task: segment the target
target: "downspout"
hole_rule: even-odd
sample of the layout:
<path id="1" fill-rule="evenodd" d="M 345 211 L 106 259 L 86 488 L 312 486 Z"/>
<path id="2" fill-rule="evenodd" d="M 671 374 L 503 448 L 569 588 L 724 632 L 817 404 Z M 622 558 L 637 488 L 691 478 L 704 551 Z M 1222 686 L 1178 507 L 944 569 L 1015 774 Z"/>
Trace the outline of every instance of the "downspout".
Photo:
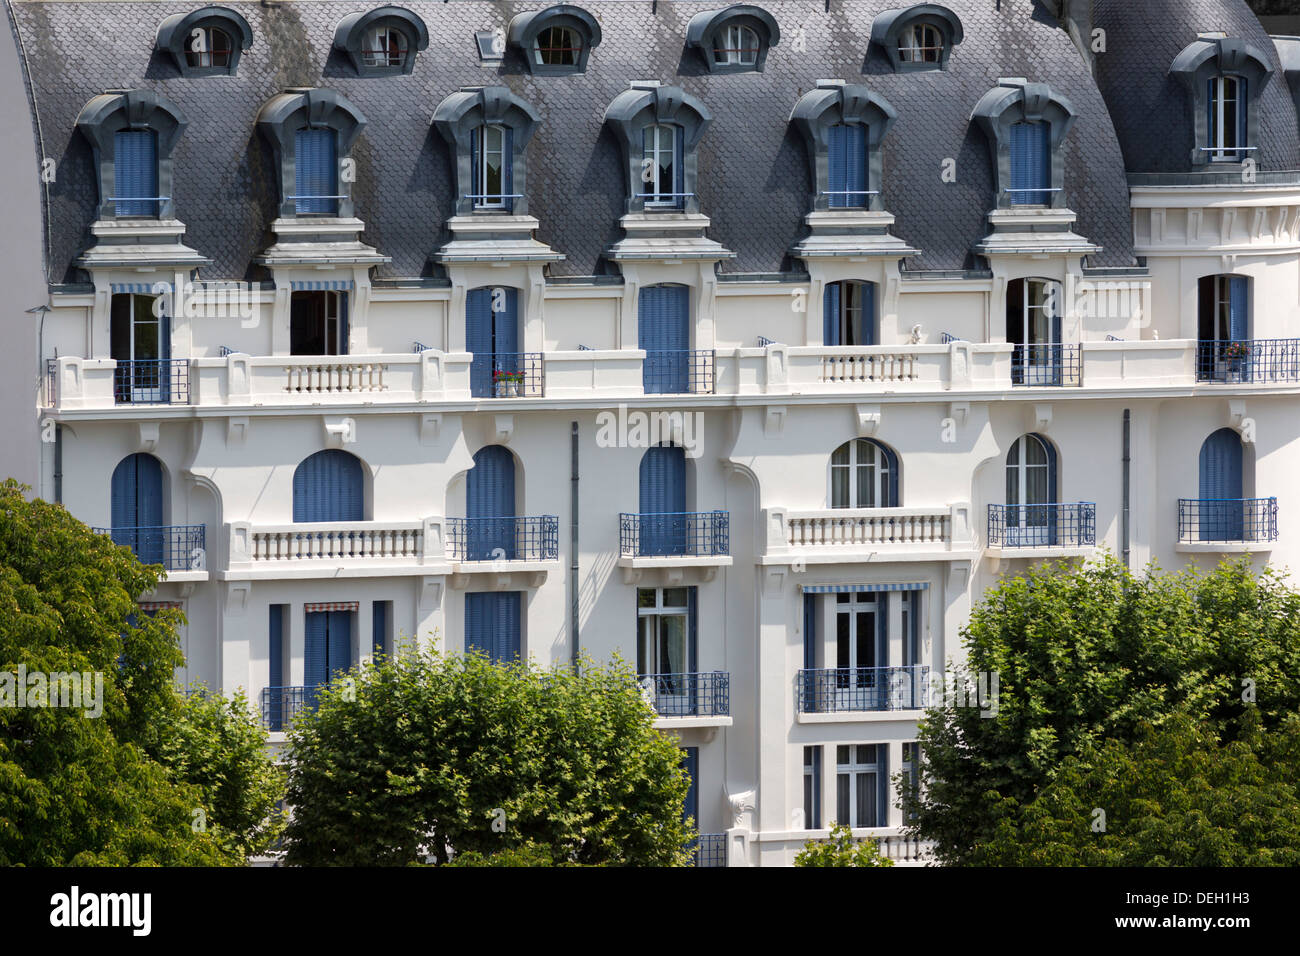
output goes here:
<path id="1" fill-rule="evenodd" d="M 1126 569 L 1130 567 L 1130 507 L 1131 443 L 1131 413 L 1129 409 L 1123 411 L 1122 428 L 1122 498 L 1121 521 L 1121 545 L 1123 565 Z"/>
<path id="2" fill-rule="evenodd" d="M 62 424 L 56 424 L 55 429 L 53 486 L 54 498 L 54 503 L 62 504 L 63 455 L 63 428 Z"/>
<path id="3" fill-rule="evenodd" d="M 569 590 L 570 594 L 569 625 L 572 653 L 572 664 L 575 674 L 579 668 L 581 650 L 579 640 L 579 591 L 578 580 L 579 558 L 579 477 L 578 424 L 575 420 L 571 425 L 571 557 L 569 573 Z"/>

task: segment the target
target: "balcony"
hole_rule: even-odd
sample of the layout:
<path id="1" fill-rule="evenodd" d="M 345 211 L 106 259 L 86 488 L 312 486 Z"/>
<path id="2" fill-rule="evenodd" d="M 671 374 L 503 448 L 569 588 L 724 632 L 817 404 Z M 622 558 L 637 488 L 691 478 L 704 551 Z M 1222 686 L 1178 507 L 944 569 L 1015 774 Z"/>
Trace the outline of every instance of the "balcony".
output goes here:
<path id="1" fill-rule="evenodd" d="M 522 353 L 499 353 L 487 355 L 474 355 L 470 365 L 470 383 L 471 395 L 475 397 L 500 398 L 540 397 L 544 396 L 544 364 L 543 353 L 537 352 Z"/>
<path id="2" fill-rule="evenodd" d="M 715 390 L 715 354 L 713 350 L 646 350 L 643 367 L 643 384 L 645 394 L 713 394 Z"/>
<path id="3" fill-rule="evenodd" d="M 793 511 L 778 508 L 766 509 L 767 547 L 762 564 L 782 564 L 794 560 L 819 564 L 852 563 L 870 560 L 876 554 L 887 555 L 889 560 L 934 560 L 969 559 L 975 556 L 971 538 L 970 505 L 963 502 L 940 507 L 909 508 L 825 509 Z"/>
<path id="4" fill-rule="evenodd" d="M 185 405 L 189 403 L 189 364 L 187 360 L 180 359 L 164 360 L 116 360 L 113 377 L 113 395 L 115 404 L 145 405 L 168 404 Z"/>
<path id="5" fill-rule="evenodd" d="M 1197 343 L 1196 356 L 1196 380 L 1201 383 L 1245 384 L 1290 383 L 1300 382 L 1300 339 L 1263 339 L 1259 340 L 1205 340 Z"/>
<path id="6" fill-rule="evenodd" d="M 1269 550 L 1278 537 L 1278 506 L 1276 497 L 1249 499 L 1179 499 L 1178 545 L 1176 550 L 1184 552 L 1199 551 L 1260 551 Z"/>
<path id="7" fill-rule="evenodd" d="M 109 535 L 115 544 L 130 548 L 142 564 L 161 565 L 168 572 L 196 572 L 206 577 L 205 525 L 188 525 L 184 526 L 165 526 L 105 528 L 101 527 L 91 528 L 97 533 Z"/>
<path id="8" fill-rule="evenodd" d="M 303 686 L 268 686 L 263 689 L 261 697 L 261 716 L 264 727 L 270 732 L 283 732 L 290 728 L 297 717 L 315 707 L 318 693 L 318 688 Z"/>
<path id="9" fill-rule="evenodd" d="M 1077 387 L 1082 385 L 1082 349 L 1081 345 L 1049 344 L 1016 344 L 1012 359 L 1012 385 L 1032 387 L 1038 386 Z"/>
<path id="10" fill-rule="evenodd" d="M 693 851 L 693 859 L 695 867 L 722 868 L 727 866 L 727 842 L 725 833 L 702 833 L 698 835 Z"/>
<path id="11" fill-rule="evenodd" d="M 729 513 L 722 510 L 699 513 L 621 513 L 619 517 L 620 527 L 620 565 L 624 567 L 691 566 L 709 567 L 728 566 L 733 562 L 729 552 Z"/>
<path id="12" fill-rule="evenodd" d="M 681 726 L 683 717 L 693 725 L 730 725 L 729 673 L 723 671 L 695 673 L 667 673 L 640 675 L 638 680 L 642 693 L 655 710 L 660 719 L 672 719 L 668 724 L 656 723 L 663 726 Z M 703 718 L 708 720 L 696 721 L 691 718 Z M 712 718 L 726 718 L 720 721 Z"/>
<path id="13" fill-rule="evenodd" d="M 887 667 L 802 669 L 797 674 L 797 709 L 800 714 L 829 714 L 863 712 L 890 712 L 919 710 L 926 707 L 930 667 L 922 665 Z"/>
<path id="14" fill-rule="evenodd" d="M 1096 546 L 1096 507 L 1094 503 L 1079 503 L 1016 505 L 989 504 L 988 509 L 988 548 L 1000 551 L 1004 557 L 1021 556 L 1014 553 L 1022 550 L 1025 556 L 1067 556 L 1085 553 Z"/>
<path id="15" fill-rule="evenodd" d="M 512 517 L 450 518 L 446 520 L 447 534 L 447 558 L 457 562 L 538 562 L 558 560 L 558 515 Z"/>

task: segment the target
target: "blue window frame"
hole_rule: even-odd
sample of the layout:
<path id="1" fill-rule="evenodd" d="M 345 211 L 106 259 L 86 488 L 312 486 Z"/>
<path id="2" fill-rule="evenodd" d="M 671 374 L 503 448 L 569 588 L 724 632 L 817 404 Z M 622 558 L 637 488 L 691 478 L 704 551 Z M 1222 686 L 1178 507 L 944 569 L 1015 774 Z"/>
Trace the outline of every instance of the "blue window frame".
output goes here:
<path id="1" fill-rule="evenodd" d="M 163 564 L 164 536 L 159 532 L 163 522 L 163 486 L 162 467 L 157 458 L 145 453 L 137 453 L 124 458 L 116 467 L 111 478 L 111 520 L 114 540 L 117 544 L 129 546 L 143 564 Z"/>
<path id="2" fill-rule="evenodd" d="M 685 555 L 687 546 L 686 507 L 686 472 L 685 451 L 681 446 L 659 445 L 647 449 L 641 460 L 639 475 L 640 551 L 641 555 Z"/>
<path id="3" fill-rule="evenodd" d="M 680 285 L 657 285 L 642 288 L 639 294 L 638 321 L 638 347 L 646 351 L 643 370 L 643 387 L 646 394 L 679 394 L 689 392 L 690 350 L 690 308 L 688 287 Z"/>
<path id="4" fill-rule="evenodd" d="M 1238 433 L 1230 428 L 1223 428 L 1210 435 L 1202 445 L 1199 457 L 1199 539 L 1205 541 L 1238 541 L 1244 539 L 1244 457 L 1241 439 Z"/>
<path id="5" fill-rule="evenodd" d="M 337 131 L 329 128 L 307 128 L 298 130 L 295 135 L 295 214 L 300 215 L 338 215 L 338 180 Z"/>
<path id="6" fill-rule="evenodd" d="M 293 478 L 293 522 L 354 522 L 364 520 L 365 501 L 363 468 L 359 459 L 343 450 L 330 449 L 313 454 L 298 465 Z"/>
<path id="7" fill-rule="evenodd" d="M 1027 434 L 1018 439 L 1009 450 L 1006 462 L 1006 546 L 1013 547 L 1050 546 L 1057 541 L 1057 457 L 1054 445 L 1039 435 Z"/>
<path id="8" fill-rule="evenodd" d="M 861 208 L 868 205 L 869 194 L 867 156 L 868 128 L 861 124 L 839 124 L 828 127 L 828 174 L 827 205 L 831 208 Z"/>
<path id="9" fill-rule="evenodd" d="M 157 136 L 154 130 L 124 130 L 114 133 L 114 208 L 116 216 L 156 216 L 159 204 Z"/>
<path id="10" fill-rule="evenodd" d="M 821 829 L 822 753 L 822 746 L 804 746 L 803 751 L 803 777 L 804 825 L 806 829 Z"/>
<path id="11" fill-rule="evenodd" d="M 509 663 L 521 657 L 521 622 L 522 592 L 478 592 L 465 594 L 465 652 L 482 651 L 495 663 Z"/>
<path id="12" fill-rule="evenodd" d="M 474 457 L 474 465 L 466 475 L 466 512 L 467 516 L 466 549 L 468 560 L 513 560 L 516 556 L 516 511 L 515 458 L 505 446 L 491 445 L 479 450 Z"/>
<path id="13" fill-rule="evenodd" d="M 519 374 L 520 368 L 518 304 L 517 289 L 505 287 L 485 287 L 468 291 L 466 299 L 466 349 L 473 354 L 470 370 L 471 395 L 475 397 L 494 397 L 497 393 L 495 380 L 497 373 Z"/>
<path id="14" fill-rule="evenodd" d="M 1050 144 L 1051 126 L 1044 122 L 1014 124 L 1010 131 L 1010 200 L 1013 205 L 1049 205 L 1051 201 L 1051 161 Z"/>
<path id="15" fill-rule="evenodd" d="M 828 346 L 871 346 L 876 344 L 876 300 L 874 283 L 847 280 L 830 283 L 825 287 L 823 335 L 824 344 Z"/>

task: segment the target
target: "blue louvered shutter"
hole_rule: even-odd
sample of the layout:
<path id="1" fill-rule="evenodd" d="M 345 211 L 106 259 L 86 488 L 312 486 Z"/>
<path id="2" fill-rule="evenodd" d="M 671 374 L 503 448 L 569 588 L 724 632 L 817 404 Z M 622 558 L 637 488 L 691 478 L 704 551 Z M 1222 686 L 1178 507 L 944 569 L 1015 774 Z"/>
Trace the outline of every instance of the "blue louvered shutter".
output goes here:
<path id="1" fill-rule="evenodd" d="M 1244 494 L 1242 445 L 1239 435 L 1232 429 L 1223 428 L 1210 435 L 1201 448 L 1199 464 L 1200 495 L 1200 540 L 1240 540 L 1243 535 L 1243 514 L 1240 502 Z"/>
<path id="2" fill-rule="evenodd" d="M 386 646 L 388 610 L 387 602 L 377 601 L 372 603 L 372 655 L 377 656 L 387 653 Z"/>
<path id="3" fill-rule="evenodd" d="M 309 214 L 335 215 L 337 210 L 337 200 L 330 198 L 338 194 L 337 173 L 337 135 L 334 129 L 299 129 L 295 135 L 295 209 L 298 215 Z"/>
<path id="4" fill-rule="evenodd" d="M 1249 338 L 1247 278 L 1238 276 L 1229 277 L 1230 338 L 1235 341 L 1241 341 Z"/>
<path id="5" fill-rule="evenodd" d="M 350 669 L 352 662 L 352 611 L 329 611 L 327 625 L 328 633 L 327 650 L 328 656 L 327 673 L 331 678 L 337 671 Z"/>
<path id="6" fill-rule="evenodd" d="M 840 325 L 842 288 L 841 284 L 837 282 L 826 285 L 824 296 L 824 311 L 823 344 L 827 346 L 837 346 L 841 345 Z"/>
<path id="7" fill-rule="evenodd" d="M 345 291 L 336 292 L 338 307 L 338 354 L 343 355 L 349 354 L 348 342 L 349 332 L 349 293 Z"/>
<path id="8" fill-rule="evenodd" d="M 699 751 L 697 747 L 682 748 L 681 768 L 688 774 L 689 785 L 683 808 L 683 822 L 689 822 L 693 830 L 698 833 L 699 827 L 698 804 L 698 793 Z"/>
<path id="9" fill-rule="evenodd" d="M 306 612 L 305 617 L 304 650 L 304 684 L 308 690 L 307 695 L 309 706 L 314 704 L 315 698 L 314 690 L 324 684 L 328 678 L 328 612 Z"/>
<path id="10" fill-rule="evenodd" d="M 684 393 L 688 391 L 690 334 L 689 291 L 687 287 L 676 285 L 659 285 L 642 288 L 639 297 L 638 322 L 638 347 L 647 351 L 643 376 L 644 391 L 651 394 Z"/>
<path id="11" fill-rule="evenodd" d="M 474 457 L 474 466 L 467 474 L 467 560 L 489 560 L 495 557 L 512 560 L 516 557 L 516 502 L 514 457 L 507 448 L 496 444 L 481 449 Z M 504 555 L 495 554 L 500 548 Z"/>
<path id="12" fill-rule="evenodd" d="M 860 332 L 861 344 L 872 346 L 877 345 L 876 330 L 876 307 L 875 302 L 876 284 L 872 282 L 864 282 L 859 284 L 859 292 L 861 299 L 861 327 Z"/>
<path id="13" fill-rule="evenodd" d="M 282 731 L 284 717 L 283 692 L 278 689 L 284 687 L 283 662 L 283 605 L 273 604 L 269 606 L 268 629 L 268 678 L 267 687 L 272 689 L 265 702 L 265 715 L 270 731 Z"/>
<path id="14" fill-rule="evenodd" d="M 520 368 L 519 347 L 518 294 L 515 288 L 504 288 L 502 300 L 503 309 L 492 314 L 492 323 L 493 345 L 492 349 L 493 367 L 504 372 L 518 372 Z"/>
<path id="15" fill-rule="evenodd" d="M 138 499 L 137 512 L 141 528 L 149 530 L 139 532 L 136 554 L 143 564 L 159 564 L 164 562 L 163 499 L 163 485 L 161 463 L 152 456 L 140 453 L 134 456 L 137 464 L 136 474 Z"/>
<path id="16" fill-rule="evenodd" d="M 466 595 L 466 651 L 482 650 L 493 662 L 507 663 L 518 658 L 521 650 L 520 621 L 521 592 L 477 592 Z"/>
<path id="17" fill-rule="evenodd" d="M 1038 436 L 1046 455 L 1047 461 L 1047 504 L 1055 506 L 1058 502 L 1058 460 L 1055 445 L 1046 439 Z M 1059 542 L 1059 508 L 1052 507 L 1047 509 L 1047 526 L 1048 544 L 1054 546 Z"/>
<path id="18" fill-rule="evenodd" d="M 494 324 L 492 310 L 492 288 L 480 288 L 469 291 L 466 298 L 466 348 L 473 356 L 471 363 L 471 395 L 475 397 L 490 397 L 494 396 L 493 383 L 493 336 Z"/>
<path id="19" fill-rule="evenodd" d="M 640 474 L 641 554 L 646 555 L 680 555 L 686 553 L 687 537 L 685 459 L 684 449 L 676 446 L 656 446 L 647 450 L 641 461 Z"/>
<path id="20" fill-rule="evenodd" d="M 832 208 L 842 208 L 846 206 L 848 198 L 844 191 L 848 189 L 849 135 L 849 127 L 844 125 L 830 126 L 828 133 L 828 206 Z"/>
<path id="21" fill-rule="evenodd" d="M 314 454 L 305 460 L 296 469 L 293 480 L 293 521 L 298 522 L 335 522 L 364 520 L 364 478 L 361 463 L 355 456 L 341 450 L 331 449 Z"/>
<path id="22" fill-rule="evenodd" d="M 1048 204 L 1050 194 L 1046 192 L 1050 186 L 1050 126 L 1045 123 L 1018 123 L 1011 127 L 1010 149 L 1011 169 L 1011 203 L 1021 205 Z"/>
<path id="23" fill-rule="evenodd" d="M 820 703 L 816 696 L 817 684 L 816 676 L 813 672 L 816 667 L 816 654 L 818 639 L 817 616 L 817 607 L 818 595 L 806 593 L 803 596 L 803 667 L 805 671 L 803 692 L 804 710 L 812 712 L 820 711 Z"/>
<path id="24" fill-rule="evenodd" d="M 877 452 L 886 464 L 888 469 L 888 498 L 882 507 L 902 507 L 900 496 L 899 481 L 900 476 L 898 458 L 893 450 L 877 443 Z"/>
<path id="25" fill-rule="evenodd" d="M 876 744 L 877 766 L 876 781 L 878 790 L 876 804 L 876 826 L 883 827 L 887 825 L 887 817 L 890 800 L 888 765 L 888 758 L 889 746 L 882 744 Z"/>
<path id="26" fill-rule="evenodd" d="M 115 214 L 119 216 L 156 216 L 158 205 L 156 200 L 158 190 L 156 134 L 153 130 L 125 130 L 114 133 L 114 172 Z"/>

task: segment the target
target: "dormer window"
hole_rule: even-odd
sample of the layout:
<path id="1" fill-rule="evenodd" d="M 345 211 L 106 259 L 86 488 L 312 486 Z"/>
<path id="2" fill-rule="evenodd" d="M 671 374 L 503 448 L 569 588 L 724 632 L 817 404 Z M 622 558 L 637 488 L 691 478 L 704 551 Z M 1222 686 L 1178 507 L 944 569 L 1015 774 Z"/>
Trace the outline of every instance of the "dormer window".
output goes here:
<path id="1" fill-rule="evenodd" d="M 322 217 L 349 219 L 354 216 L 349 180 L 340 176 L 340 164 L 349 157 L 356 139 L 366 124 L 365 118 L 349 101 L 333 90 L 312 88 L 295 90 L 275 96 L 263 106 L 258 117 L 258 127 L 273 146 L 280 189 L 279 218 Z"/>
<path id="2" fill-rule="evenodd" d="M 1202 36 L 1184 48 L 1174 60 L 1169 72 L 1186 87 L 1192 107 L 1194 138 L 1191 159 L 1193 167 L 1213 163 L 1242 163 L 1255 154 L 1258 137 L 1258 99 L 1272 77 L 1272 65 L 1260 51 L 1238 37 Z"/>
<path id="3" fill-rule="evenodd" d="M 883 168 L 882 141 L 898 114 L 888 102 L 866 87 L 826 79 L 796 103 L 791 120 L 806 142 L 813 190 L 813 210 L 861 209 L 878 211 L 883 208 L 877 184 L 881 182 Z"/>
<path id="4" fill-rule="evenodd" d="M 247 21 L 242 15 L 227 7 L 208 6 L 189 13 L 169 15 L 159 25 L 156 38 L 156 48 L 170 57 L 182 75 L 193 77 L 235 74 L 241 53 L 252 45 L 252 31 Z"/>
<path id="5" fill-rule="evenodd" d="M 769 13 L 759 7 L 747 4 L 736 4 L 722 9 L 698 13 L 690 21 L 687 32 L 687 46 L 698 50 L 710 73 L 762 72 L 768 49 L 779 42 L 780 32 L 775 20 Z"/>
<path id="6" fill-rule="evenodd" d="M 512 190 L 512 164 L 511 129 L 498 125 L 483 125 L 475 131 L 473 143 L 473 205 L 476 210 L 509 210 L 513 201 Z"/>
<path id="7" fill-rule="evenodd" d="M 429 40 L 427 28 L 420 16 L 405 8 L 396 6 L 383 6 L 364 12 L 349 14 L 340 20 L 335 30 L 334 47 L 350 60 L 359 76 L 376 77 L 410 74 L 418 51 L 426 50 Z"/>
<path id="8" fill-rule="evenodd" d="M 645 206 L 680 208 L 683 200 L 681 171 L 682 165 L 680 156 L 681 140 L 677 126 L 660 124 L 644 127 L 643 132 L 642 168 L 645 187 L 643 195 Z"/>
<path id="9" fill-rule="evenodd" d="M 522 59 L 529 72 L 535 75 L 562 75 L 583 73 L 591 50 L 601 42 L 600 24 L 586 11 L 571 4 L 560 4 L 537 11 L 517 15 L 511 20 L 507 34 L 507 42 Z"/>
<path id="10" fill-rule="evenodd" d="M 926 23 L 914 24 L 905 33 L 899 44 L 899 56 L 901 62 L 915 64 L 932 64 L 937 65 L 942 62 L 944 47 L 943 36 L 936 26 Z"/>
<path id="11" fill-rule="evenodd" d="M 139 216 L 156 218 L 160 200 L 158 191 L 157 134 L 152 130 L 124 130 L 114 133 L 114 188 L 115 196 L 111 198 L 118 218 Z"/>
<path id="12" fill-rule="evenodd" d="M 698 145 L 712 118 L 701 101 L 677 87 L 664 86 L 655 81 L 634 81 L 632 87 L 617 96 L 606 109 L 605 120 L 619 140 L 627 174 L 628 213 L 670 209 L 695 214 L 699 212 L 696 184 L 698 175 Z"/>
<path id="13" fill-rule="evenodd" d="M 1051 126 L 1044 122 L 1024 122 L 1014 124 L 1010 130 L 1010 184 L 1007 190 L 1012 205 L 1034 205 L 1045 206 L 1051 204 L 1051 157 L 1050 146 Z"/>
<path id="14" fill-rule="evenodd" d="M 535 109 L 504 86 L 468 87 L 449 95 L 434 111 L 433 124 L 453 150 L 456 196 L 455 215 L 507 212 L 514 216 L 527 216 L 527 166 L 524 153 L 540 119 Z"/>
<path id="15" fill-rule="evenodd" d="M 874 19 L 871 30 L 871 41 L 889 60 L 895 72 L 926 70 L 946 70 L 953 47 L 962 42 L 964 34 L 961 22 L 953 11 L 939 4 L 923 3 L 906 8 L 885 11 Z"/>
<path id="16" fill-rule="evenodd" d="M 1248 105 L 1247 94 L 1248 81 L 1244 78 L 1235 76 L 1218 76 L 1208 79 L 1207 112 L 1208 141 L 1206 145 L 1209 160 L 1213 162 L 1240 162 L 1246 158 Z"/>
<path id="17" fill-rule="evenodd" d="M 172 219 L 175 214 L 170 194 L 172 183 L 172 152 L 187 123 L 183 114 L 166 98 L 149 91 L 130 90 L 102 94 L 91 99 L 78 115 L 77 126 L 93 147 L 100 189 L 100 202 L 96 219 L 109 220 L 124 217 L 144 217 L 152 219 Z"/>
<path id="18" fill-rule="evenodd" d="M 336 216 L 338 212 L 338 177 L 337 132 L 328 128 L 297 129 L 295 136 L 295 190 L 293 198 L 295 214 L 299 216 Z"/>
<path id="19" fill-rule="evenodd" d="M 973 111 L 972 118 L 982 129 L 987 137 L 997 186 L 997 209 L 1026 206 L 1065 208 L 1065 158 L 1062 145 L 1075 121 L 1075 113 L 1070 102 L 1046 84 L 1028 82 L 1022 78 L 1007 78 L 983 96 Z"/>
<path id="20" fill-rule="evenodd" d="M 408 52 L 408 45 L 404 33 L 394 27 L 380 27 L 369 32 L 362 52 L 364 64 L 369 67 L 401 70 Z"/>
<path id="21" fill-rule="evenodd" d="M 195 68 L 229 68 L 233 47 L 230 35 L 220 28 L 210 26 L 195 29 L 186 45 L 185 53 L 187 64 Z"/>
<path id="22" fill-rule="evenodd" d="M 863 124 L 835 124 L 828 129 L 828 170 L 827 207 L 832 208 L 863 208 L 867 206 L 869 197 L 867 157 L 867 129 Z"/>

